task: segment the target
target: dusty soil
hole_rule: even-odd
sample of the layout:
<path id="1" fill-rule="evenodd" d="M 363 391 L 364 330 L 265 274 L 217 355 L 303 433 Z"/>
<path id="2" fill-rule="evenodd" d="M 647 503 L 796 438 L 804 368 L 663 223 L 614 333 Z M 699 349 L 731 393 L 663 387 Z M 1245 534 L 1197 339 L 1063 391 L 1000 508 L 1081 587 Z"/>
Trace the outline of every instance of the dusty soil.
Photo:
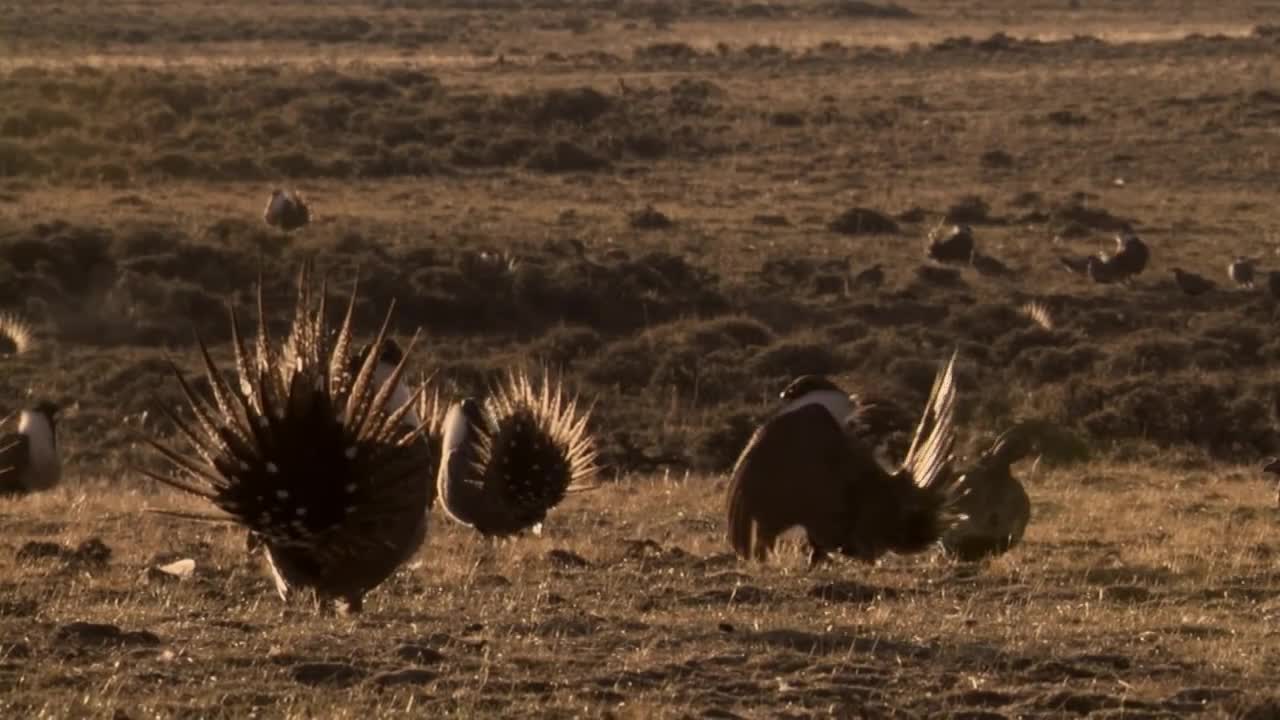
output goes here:
<path id="1" fill-rule="evenodd" d="M 36 396 L 63 401 L 67 488 L 0 505 L 0 706 L 13 716 L 326 716 L 443 712 L 471 715 L 764 716 L 1273 716 L 1278 580 L 1272 492 L 1255 467 L 1279 448 L 1276 302 L 1264 282 L 1276 259 L 1280 44 L 1274 2 L 983 3 L 903 2 L 362 3 L 305 3 L 12 3 L 0 12 L 0 312 L 17 312 L 36 327 L 36 350 L 0 357 L 0 417 Z M 471 394 L 512 364 L 550 365 L 591 400 L 609 487 L 567 502 L 541 537 L 489 546 L 441 522 L 415 564 L 370 596 L 366 615 L 353 621 L 283 609 L 237 534 L 140 515 L 141 506 L 184 503 L 141 482 L 131 468 L 156 462 L 137 441 L 172 431 L 155 411 L 178 397 L 164 358 L 194 369 L 193 328 L 225 355 L 228 302 L 245 315 L 259 274 L 271 308 L 285 308 L 293 270 L 311 257 L 341 293 L 359 277 L 366 334 L 394 297 L 400 335 L 422 327 L 429 341 L 414 367 Z M 1036 507 L 1024 546 L 986 567 L 958 566 L 933 555 L 807 573 L 797 552 L 760 568 L 727 557 L 720 508 L 724 472 L 787 380 L 807 371 L 919 408 L 937 365 L 960 348 L 962 446 L 971 452 L 1016 419 L 1048 417 L 1086 441 L 1092 459 L 1068 467 L 1021 467 Z M 1152 263 L 1134 284 L 1100 286 L 1062 270 L 1057 258 L 1104 250 L 1128 226 L 1152 247 Z M 973 224 L 979 249 L 1014 269 L 1008 276 L 922 271 L 925 236 L 942 220 Z M 312 225 L 286 236 L 261 224 L 262 207 L 273 185 L 301 188 L 316 212 Z M 1235 254 L 1262 258 L 1259 289 L 1235 289 L 1224 269 Z M 1189 299 L 1172 282 L 1174 266 L 1214 279 L 1217 290 Z M 196 560 L 195 576 L 179 581 L 147 570 L 177 557 Z M 888 276 L 879 289 L 852 279 L 877 262 Z M 1033 301 L 1048 308 L 1053 328 L 1040 327 L 1022 309 Z"/>

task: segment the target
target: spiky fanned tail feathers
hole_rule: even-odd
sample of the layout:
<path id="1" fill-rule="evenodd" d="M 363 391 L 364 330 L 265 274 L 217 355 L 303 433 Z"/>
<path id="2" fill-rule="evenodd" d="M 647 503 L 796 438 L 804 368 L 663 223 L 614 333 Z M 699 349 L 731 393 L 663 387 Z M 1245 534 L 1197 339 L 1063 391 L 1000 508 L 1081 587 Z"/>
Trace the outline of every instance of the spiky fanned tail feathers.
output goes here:
<path id="1" fill-rule="evenodd" d="M 358 604 L 360 595 L 380 583 L 418 547 L 425 532 L 425 514 L 434 497 L 434 485 L 423 468 L 430 466 L 430 453 L 416 429 L 405 429 L 400 422 L 418 398 L 396 409 L 387 403 L 402 373 L 404 361 L 376 388 L 372 380 L 377 357 L 370 353 L 354 376 L 347 369 L 351 345 L 354 290 L 343 323 L 332 343 L 325 324 L 325 285 L 312 294 L 309 267 L 300 274 L 297 306 L 291 332 L 281 348 L 273 347 L 266 329 L 266 312 L 259 287 L 259 331 L 253 351 L 248 350 L 232 312 L 232 334 L 240 388 L 233 389 L 216 368 L 203 341 L 199 342 L 209 386 L 208 396 L 195 392 L 175 366 L 174 371 L 194 416 L 193 422 L 168 414 L 195 452 L 190 455 L 150 441 L 177 471 L 176 477 L 143 471 L 155 480 L 204 498 L 258 535 L 267 546 L 282 596 L 291 585 L 310 586 L 322 595 L 345 598 Z M 391 316 L 389 311 L 376 342 L 386 337 Z"/>
<path id="2" fill-rule="evenodd" d="M 954 418 L 956 395 L 954 368 L 957 354 L 953 353 L 949 361 L 937 375 L 910 448 L 900 470 L 894 477 L 899 483 L 901 516 L 890 548 L 899 553 L 919 552 L 938 540 L 950 527 L 963 518 L 955 508 L 955 504 L 965 491 L 951 465 L 955 439 Z"/>
<path id="3" fill-rule="evenodd" d="M 30 325 L 20 317 L 11 313 L 0 313 L 0 335 L 12 346 L 14 355 L 21 355 L 31 351 L 35 348 L 34 334 Z"/>
<path id="4" fill-rule="evenodd" d="M 500 505 L 471 514 L 490 519 L 476 524 L 477 530 L 494 535 L 513 534 L 543 521 L 547 511 L 559 504 L 570 491 L 588 486 L 598 473 L 594 440 L 587 428 L 590 411 L 580 411 L 576 399 L 568 398 L 558 382 L 554 382 L 545 374 L 537 388 L 525 373 L 512 373 L 486 400 L 483 407 L 483 421 L 477 433 L 476 469 L 485 487 L 485 502 Z"/>

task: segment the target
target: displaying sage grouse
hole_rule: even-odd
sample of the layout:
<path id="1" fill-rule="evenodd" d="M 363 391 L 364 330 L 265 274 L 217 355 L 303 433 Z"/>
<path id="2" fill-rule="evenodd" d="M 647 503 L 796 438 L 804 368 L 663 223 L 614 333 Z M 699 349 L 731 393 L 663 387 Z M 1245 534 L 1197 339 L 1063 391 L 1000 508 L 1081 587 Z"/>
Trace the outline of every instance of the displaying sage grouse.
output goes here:
<path id="1" fill-rule="evenodd" d="M 32 351 L 35 345 L 34 333 L 30 325 L 18 315 L 10 313 L 0 313 L 0 356 L 13 355 L 21 355 Z"/>
<path id="2" fill-rule="evenodd" d="M 912 432 L 917 418 L 886 398 L 862 394 L 847 394 L 829 379 L 819 375 L 803 375 L 791 382 L 780 394 L 780 399 L 788 402 L 797 401 L 793 407 L 812 402 L 822 404 L 841 425 L 845 433 L 862 442 L 874 452 L 902 433 Z M 905 452 L 905 444 L 899 451 Z"/>
<path id="3" fill-rule="evenodd" d="M 1116 235 L 1116 253 L 1105 261 L 1109 272 L 1118 280 L 1127 281 L 1142 273 L 1148 263 L 1150 255 L 1148 247 L 1136 234 L 1127 231 Z"/>
<path id="4" fill-rule="evenodd" d="M 371 382 L 373 388 L 381 387 L 400 365 L 404 355 L 399 345 L 392 338 L 388 337 L 383 339 Z M 402 370 L 389 401 L 389 407 L 398 408 L 403 406 L 415 397 L 405 380 Z M 356 353 L 351 356 L 348 362 L 348 371 L 351 377 L 357 376 L 373 346 L 367 343 Z M 423 428 L 426 442 L 431 443 L 432 459 L 439 459 L 439 441 L 438 432 L 439 424 L 438 420 L 433 427 Z M 410 429 L 419 429 L 421 412 L 419 407 L 412 407 L 402 418 L 402 425 Z M 262 546 L 262 539 L 250 530 L 246 538 L 246 550 L 253 552 Z M 425 392 L 418 396 L 424 402 L 427 397 Z M 428 433 L 434 429 L 435 435 Z"/>
<path id="5" fill-rule="evenodd" d="M 308 224 L 311 219 L 309 207 L 300 192 L 295 191 L 286 191 L 279 189 L 274 189 L 264 211 L 264 219 L 267 224 L 287 232 L 298 229 Z"/>
<path id="6" fill-rule="evenodd" d="M 419 430 L 404 428 L 403 420 L 418 397 L 397 408 L 389 404 L 413 344 L 381 385 L 373 382 L 379 359 L 377 353 L 368 353 L 356 372 L 350 372 L 355 292 L 336 335 L 326 324 L 326 285 L 313 292 L 308 269 L 304 268 L 298 280 L 298 297 L 290 334 L 279 348 L 272 344 L 260 287 L 258 293 L 258 336 L 252 348 L 247 347 L 233 311 L 231 329 L 239 388 L 229 386 L 200 342 L 209 391 L 196 392 L 175 367 L 174 372 L 191 407 L 193 422 L 169 415 L 192 449 L 183 453 L 151 440 L 177 472 L 172 476 L 147 472 L 151 478 L 209 501 L 225 514 L 166 513 L 196 519 L 233 521 L 246 527 L 263 543 L 279 595 L 287 601 L 294 590 L 310 589 L 323 609 L 335 601 L 348 612 L 359 612 L 364 594 L 388 578 L 424 542 L 428 510 L 434 502 L 433 457 Z M 382 347 L 393 314 L 389 311 L 373 346 Z"/>
<path id="7" fill-rule="evenodd" d="M 1241 288 L 1252 289 L 1255 283 L 1256 269 L 1257 259 L 1241 256 L 1236 256 L 1228 266 L 1227 270 L 1229 278 Z"/>
<path id="8" fill-rule="evenodd" d="M 1030 499 L 1020 481 L 1012 476 L 1010 466 L 1029 455 L 1037 429 L 1035 424 L 1023 423 L 1004 432 L 962 475 L 966 494 L 957 501 L 956 506 L 966 517 L 943 535 L 941 543 L 947 553 L 965 561 L 974 561 L 1004 553 L 1021 541 L 1031 513 Z"/>
<path id="9" fill-rule="evenodd" d="M 53 488 L 60 480 L 61 470 L 57 439 L 57 424 L 58 406 L 51 402 L 45 401 L 20 413 L 17 432 L 0 435 L 0 496 L 11 495 L 20 495 Z"/>
<path id="10" fill-rule="evenodd" d="M 446 516 L 489 537 L 509 536 L 530 528 L 538 532 L 547 512 L 564 500 L 567 493 L 588 487 L 598 472 L 594 440 L 586 428 L 590 412 L 579 412 L 576 400 L 567 398 L 562 388 L 545 376 L 537 389 L 524 373 L 512 373 L 482 403 L 469 398 L 455 404 L 444 418 L 437 490 Z"/>
<path id="11" fill-rule="evenodd" d="M 1086 263 L 1086 275 L 1097 284 L 1110 284 L 1125 279 L 1123 275 L 1118 272 L 1110 259 L 1095 255 L 1087 258 Z"/>
<path id="12" fill-rule="evenodd" d="M 727 495 L 728 541 L 740 557 L 766 559 L 782 533 L 798 525 L 805 530 L 810 548 L 810 567 L 826 559 L 829 552 L 839 552 L 871 563 L 886 552 L 915 553 L 930 547 L 957 520 L 952 509 L 960 488 L 950 466 L 955 398 L 954 355 L 938 375 L 902 466 L 891 475 L 876 460 L 871 447 L 845 430 L 846 418 L 853 408 L 849 396 L 828 380 L 811 380 L 784 397 L 785 404 L 754 433 L 734 466 Z"/>
<path id="13" fill-rule="evenodd" d="M 975 243 L 972 230 L 968 225 L 958 224 L 953 226 L 944 233 L 940 227 L 931 232 L 926 252 L 928 258 L 945 263 L 969 263 L 975 248 Z"/>

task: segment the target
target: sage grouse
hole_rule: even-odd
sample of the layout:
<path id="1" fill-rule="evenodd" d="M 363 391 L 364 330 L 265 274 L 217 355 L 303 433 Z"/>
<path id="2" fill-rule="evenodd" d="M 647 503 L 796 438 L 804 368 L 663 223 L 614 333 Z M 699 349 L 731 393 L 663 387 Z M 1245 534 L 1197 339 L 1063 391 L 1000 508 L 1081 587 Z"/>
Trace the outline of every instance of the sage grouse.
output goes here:
<path id="1" fill-rule="evenodd" d="M 287 232 L 298 229 L 308 224 L 310 220 L 310 210 L 303 196 L 297 191 L 286 191 L 279 189 L 274 189 L 264 211 L 264 219 L 267 224 Z"/>
<path id="2" fill-rule="evenodd" d="M 57 422 L 58 406 L 45 400 L 33 408 L 21 411 L 17 432 L 0 435 L 0 495 L 20 495 L 51 488 L 57 485 L 60 479 L 60 463 L 57 441 Z"/>
<path id="3" fill-rule="evenodd" d="M 403 428 L 403 420 L 418 397 L 397 408 L 389 404 L 413 344 L 381 385 L 373 383 L 379 355 L 369 352 L 355 374 L 349 371 L 356 294 L 354 290 L 343 321 L 335 335 L 326 324 L 326 286 L 313 293 L 308 269 L 304 268 L 298 280 L 298 297 L 290 334 L 280 348 L 272 345 L 260 286 L 258 292 L 258 335 L 252 349 L 246 347 L 234 311 L 230 320 L 239 388 L 232 388 L 216 368 L 204 343 L 199 342 L 209 391 L 196 392 L 175 367 L 174 372 L 194 414 L 194 423 L 169 415 L 194 452 L 183 453 L 151 440 L 177 472 L 172 476 L 146 472 L 151 478 L 209 501 L 225 515 L 168 513 L 196 519 L 234 521 L 248 528 L 263 543 L 278 593 L 286 602 L 294 590 L 310 589 L 322 610 L 335 601 L 348 612 L 359 612 L 364 594 L 388 578 L 424 542 L 428 510 L 434 502 L 433 457 L 419 430 Z M 373 346 L 382 347 L 393 314 L 390 309 Z"/>
<path id="4" fill-rule="evenodd" d="M 942 535 L 942 546 L 947 553 L 967 562 L 1002 554 L 1020 542 L 1030 517 L 1031 509 L 1030 499 L 1021 483 L 1010 472 L 1010 466 L 1024 458 L 1031 450 L 1036 430 L 1035 424 L 1026 423 L 1015 426 L 999 436 L 995 441 L 962 476 L 966 493 L 955 505 L 967 517 Z"/>
<path id="5" fill-rule="evenodd" d="M 1228 277 L 1241 288 L 1253 289 L 1255 282 L 1257 259 L 1241 256 L 1236 256 L 1228 266 Z"/>
<path id="6" fill-rule="evenodd" d="M 398 344 L 390 337 L 383 339 L 371 382 L 374 388 L 381 387 L 400 365 L 404 355 Z M 415 397 L 405 382 L 403 370 L 389 400 L 389 406 L 393 408 L 401 407 Z M 351 377 L 356 377 L 372 349 L 373 344 L 366 344 L 348 359 L 348 371 Z M 401 425 L 413 430 L 419 428 L 421 412 L 418 408 L 411 408 L 401 420 Z M 257 551 L 262 546 L 262 539 L 251 530 L 247 534 L 245 548 L 251 552 Z M 429 434 L 433 426 L 428 426 L 422 430 L 428 432 L 427 441 L 432 443 L 432 458 L 438 459 L 439 455 L 438 431 L 435 435 Z M 418 397 L 425 401 L 426 397 L 425 393 Z M 438 419 L 433 429 L 438 430 Z"/>
<path id="7" fill-rule="evenodd" d="M 955 397 L 953 356 L 936 379 L 913 440 L 900 469 L 890 475 L 875 459 L 872 448 L 845 430 L 847 415 L 855 409 L 849 397 L 830 381 L 812 381 L 783 398 L 789 401 L 754 433 L 734 466 L 727 495 L 728 541 L 741 557 L 765 560 L 780 534 L 795 526 L 805 528 L 810 549 L 810 567 L 824 560 L 833 550 L 871 563 L 888 551 L 910 553 L 922 551 L 937 541 L 956 519 L 952 509 L 960 488 L 950 468 Z"/>
<path id="8" fill-rule="evenodd" d="M 928 258 L 941 262 L 954 263 L 970 263 L 975 247 L 975 243 L 972 230 L 968 225 L 958 224 L 953 226 L 944 233 L 941 227 L 936 228 L 930 235 L 926 253 Z"/>
<path id="9" fill-rule="evenodd" d="M 537 389 L 524 373 L 512 373 L 483 403 L 467 398 L 454 405 L 443 420 L 441 458 L 437 480 L 437 491 L 446 516 L 489 537 L 513 535 L 529 528 L 538 533 L 548 510 L 559 504 L 570 491 L 586 488 L 597 473 L 595 442 L 587 429 L 589 412 L 579 413 L 576 400 L 568 399 L 560 386 L 545 376 Z"/>
<path id="10" fill-rule="evenodd" d="M 21 355 L 31 351 L 35 344 L 33 331 L 30 325 L 19 316 L 11 313 L 2 313 L 0 317 L 0 355 Z"/>
<path id="11" fill-rule="evenodd" d="M 1150 255 L 1148 247 L 1136 234 L 1127 231 L 1116 235 L 1116 253 L 1106 260 L 1109 272 L 1120 280 L 1126 281 L 1142 273 L 1148 263 Z"/>
<path id="12" fill-rule="evenodd" d="M 1216 283 L 1200 275 L 1185 271 L 1174 266 L 1171 270 L 1174 275 L 1176 284 L 1184 294 L 1191 296 L 1198 296 L 1217 289 Z"/>
<path id="13" fill-rule="evenodd" d="M 1272 459 L 1263 467 L 1263 471 L 1279 476 L 1280 476 L 1280 459 Z M 1276 489 L 1276 502 L 1279 507 L 1280 505 L 1280 479 L 1278 479 Z"/>

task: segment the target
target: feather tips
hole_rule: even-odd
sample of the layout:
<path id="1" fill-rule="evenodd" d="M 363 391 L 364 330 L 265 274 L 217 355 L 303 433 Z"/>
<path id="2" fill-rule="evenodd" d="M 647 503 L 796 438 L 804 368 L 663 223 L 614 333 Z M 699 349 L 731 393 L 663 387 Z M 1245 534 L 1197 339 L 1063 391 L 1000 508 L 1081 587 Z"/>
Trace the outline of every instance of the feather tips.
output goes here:
<path id="1" fill-rule="evenodd" d="M 372 387 L 377 356 L 370 354 L 353 380 L 346 364 L 353 338 L 354 293 L 335 337 L 326 326 L 327 283 L 311 283 L 311 268 L 305 265 L 299 274 L 291 327 L 280 346 L 273 344 L 268 326 L 268 306 L 260 284 L 257 294 L 258 331 L 254 339 L 244 337 L 235 314 L 231 311 L 232 345 L 238 384 L 222 378 L 204 341 L 198 342 L 209 391 L 197 391 L 175 366 L 174 373 L 192 414 L 185 420 L 166 412 L 193 452 L 185 453 L 149 440 L 175 473 L 171 476 L 144 470 L 142 474 L 176 489 L 205 499 L 265 540 L 270 558 L 287 586 L 310 586 L 322 594 L 354 600 L 381 582 L 418 547 L 425 537 L 426 512 L 434 500 L 432 453 L 419 428 L 406 429 L 402 421 L 424 396 L 421 388 L 396 408 L 387 405 L 408 363 L 405 359 L 376 387 Z M 378 334 L 379 342 L 389 334 L 392 316 L 389 310 Z"/>
<path id="2" fill-rule="evenodd" d="M 954 381 L 954 367 L 957 356 L 955 352 L 936 378 L 914 437 L 903 463 L 903 468 L 907 470 L 915 484 L 920 487 L 933 487 L 947 475 L 942 471 L 950 461 L 955 439 L 953 420 L 956 396 Z"/>
<path id="3" fill-rule="evenodd" d="M 456 405 L 440 420 L 437 407 L 419 403 L 424 419 L 441 429 L 443 457 L 437 483 L 444 508 L 450 517 L 487 535 L 509 535 L 534 526 L 573 489 L 589 486 L 598 473 L 594 441 L 587 428 L 591 411 L 583 411 L 546 372 L 537 385 L 523 372 L 511 372 L 470 416 L 462 405 Z"/>

